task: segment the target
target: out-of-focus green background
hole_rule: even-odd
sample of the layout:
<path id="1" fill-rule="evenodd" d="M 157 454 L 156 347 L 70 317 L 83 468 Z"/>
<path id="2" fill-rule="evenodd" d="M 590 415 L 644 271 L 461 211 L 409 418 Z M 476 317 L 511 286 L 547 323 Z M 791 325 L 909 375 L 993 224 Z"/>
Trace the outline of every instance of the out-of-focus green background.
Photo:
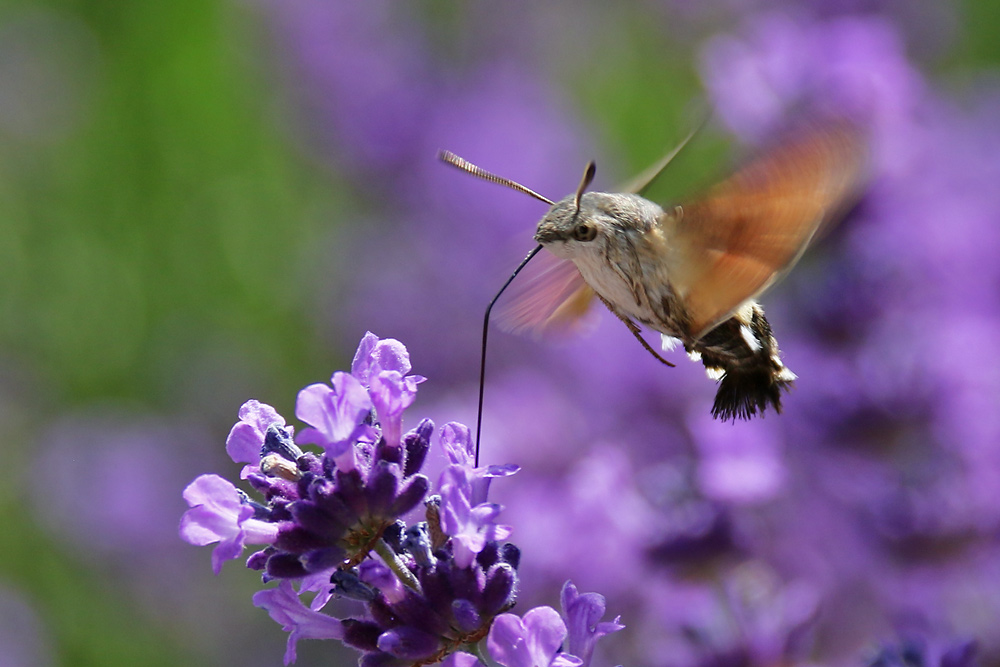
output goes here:
<path id="1" fill-rule="evenodd" d="M 89 0 L 40 3 L 6 0 L 0 7 L 0 427 L 4 436 L 0 505 L 0 665 L 279 664 L 285 633 L 248 602 L 258 578 L 235 565 L 212 578 L 208 550 L 189 547 L 175 538 L 183 485 L 201 471 L 235 472 L 221 448 L 242 400 L 264 398 L 290 416 L 296 390 L 346 365 L 364 322 L 333 332 L 328 314 L 330 274 L 363 270 L 361 257 L 326 257 L 317 251 L 346 226 L 364 224 L 373 194 L 306 152 L 293 138 L 297 121 L 264 2 Z M 540 64 L 603 144 L 629 168 L 640 167 L 677 136 L 699 86 L 688 44 L 659 38 L 644 13 L 673 11 L 671 3 L 628 3 L 604 26 L 602 42 L 577 46 L 601 54 L 600 67 L 551 50 Z M 995 0 L 964 2 L 943 57 L 935 53 L 933 77 L 957 89 L 1000 63 L 1000 8 Z M 443 50 L 464 54 L 471 48 L 454 33 L 476 17 L 462 2 L 406 3 Z M 122 526 L 98 508 L 158 500 L 165 504 L 148 508 L 149 523 Z M 56 448 L 75 465 L 37 455 L 43 445 L 81 440 L 94 446 Z M 711 170 L 719 154 L 709 141 L 696 155 L 692 173 Z M 328 646 L 314 647 L 300 646 L 300 664 L 319 664 Z M 511 23 L 533 21 L 530 3 L 518 3 Z M 726 26 L 726 17 L 715 15 L 700 24 Z M 478 313 L 470 317 L 469 336 L 477 336 Z M 587 10 L 563 2 L 567 14 Z"/>

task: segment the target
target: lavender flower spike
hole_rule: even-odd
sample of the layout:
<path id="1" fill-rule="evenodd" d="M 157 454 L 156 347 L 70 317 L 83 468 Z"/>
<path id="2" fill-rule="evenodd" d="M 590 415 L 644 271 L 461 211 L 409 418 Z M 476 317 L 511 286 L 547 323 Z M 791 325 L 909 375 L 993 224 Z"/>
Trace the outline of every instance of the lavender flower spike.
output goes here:
<path id="1" fill-rule="evenodd" d="M 334 373 L 330 385 L 315 384 L 299 392 L 296 415 L 311 426 L 299 432 L 299 441 L 322 445 L 322 454 L 302 449 L 291 439 L 291 429 L 271 407 L 252 401 L 244 405 L 229 444 L 235 459 L 246 463 L 245 479 L 261 499 L 256 503 L 230 483 L 211 474 L 197 478 L 184 493 L 192 509 L 182 518 L 181 537 L 195 544 L 220 543 L 212 557 L 216 572 L 224 559 L 237 557 L 247 542 L 268 545 L 247 559 L 247 568 L 262 571 L 264 583 L 279 579 L 279 587 L 258 593 L 253 599 L 290 633 L 284 663 L 294 661 L 299 638 L 337 639 L 362 652 L 362 667 L 398 667 L 439 662 L 458 652 L 452 667 L 472 667 L 477 658 L 466 651 L 487 636 L 497 616 L 511 608 L 516 600 L 520 551 L 514 544 L 499 542 L 511 531 L 493 522 L 501 507 L 485 502 L 472 503 L 473 483 L 491 473 L 468 466 L 467 427 L 449 424 L 450 439 L 461 451 L 442 476 L 441 497 L 428 497 L 431 482 L 419 472 L 428 455 L 435 427 L 427 418 L 403 436 L 401 432 L 402 414 L 411 401 L 421 377 L 409 374 L 409 357 L 399 341 L 381 341 L 369 333 L 360 345 L 352 373 Z M 333 596 L 364 607 L 355 616 L 339 619 L 322 612 Z M 427 520 L 408 527 L 401 517 L 422 503 Z M 517 467 L 504 467 L 500 474 L 509 474 Z M 299 597 L 313 597 L 308 607 Z"/>

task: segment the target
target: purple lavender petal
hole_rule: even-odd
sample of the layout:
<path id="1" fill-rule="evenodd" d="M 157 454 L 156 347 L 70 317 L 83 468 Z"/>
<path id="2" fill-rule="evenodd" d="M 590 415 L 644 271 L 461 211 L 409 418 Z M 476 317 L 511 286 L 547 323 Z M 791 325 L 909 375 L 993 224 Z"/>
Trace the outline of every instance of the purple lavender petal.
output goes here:
<path id="1" fill-rule="evenodd" d="M 379 340 L 376 335 L 369 331 L 364 334 L 357 349 L 352 362 L 351 374 L 359 380 L 363 384 L 367 386 L 372 360 L 372 353 Z"/>
<path id="2" fill-rule="evenodd" d="M 245 479 L 250 473 L 255 472 L 260 461 L 262 448 L 268 428 L 275 426 L 283 428 L 291 435 L 293 431 L 292 427 L 285 425 L 285 420 L 273 407 L 255 400 L 249 400 L 242 405 L 239 411 L 239 422 L 232 427 L 226 442 L 226 451 L 234 462 L 247 464 L 241 473 L 241 478 Z"/>
<path id="3" fill-rule="evenodd" d="M 378 366 L 381 371 L 394 371 L 399 372 L 402 376 L 408 374 L 411 369 L 409 354 L 405 346 L 397 340 L 393 339 L 383 339 L 378 342 L 371 354 L 372 362 Z"/>
<path id="4" fill-rule="evenodd" d="M 555 664 L 564 665 L 580 665 L 581 661 L 570 656 L 556 656 L 567 633 L 566 627 L 562 619 L 553 608 L 545 606 L 529 610 L 522 619 L 513 614 L 502 614 L 496 617 L 487 640 L 490 655 L 505 667 L 548 667 Z"/>
<path id="5" fill-rule="evenodd" d="M 344 625 L 337 619 L 309 609 L 303 605 L 290 582 L 286 580 L 281 582 L 278 587 L 258 592 L 253 597 L 253 605 L 266 609 L 273 620 L 282 625 L 283 630 L 289 633 L 284 660 L 286 666 L 295 661 L 297 641 L 301 639 L 344 639 Z"/>
<path id="6" fill-rule="evenodd" d="M 367 332 L 360 343 L 353 360 L 351 374 L 368 387 L 374 375 L 384 371 L 394 371 L 403 376 L 407 375 L 411 369 L 409 354 L 405 346 L 396 339 L 387 339 L 381 340 L 371 332 Z"/>
<path id="7" fill-rule="evenodd" d="M 560 649 L 567 634 L 567 628 L 561 616 L 552 607 L 544 606 L 531 609 L 523 615 L 523 622 L 526 632 L 526 639 L 529 649 L 537 664 L 543 664 L 546 657 L 554 656 Z"/>
<path id="8" fill-rule="evenodd" d="M 402 434 L 402 412 L 412 404 L 416 397 L 417 381 L 414 376 L 405 377 L 398 371 L 381 371 L 370 377 L 370 393 L 371 401 L 374 405 L 382 430 L 382 434 L 389 446 L 398 448 L 401 444 Z"/>
<path id="9" fill-rule="evenodd" d="M 454 483 L 446 483 L 440 485 L 441 504 L 440 509 L 442 530 L 448 535 L 457 535 L 463 530 L 471 515 L 471 505 L 468 498 L 469 494 L 468 486 Z M 447 475 L 451 468 L 444 473 Z"/>
<path id="10" fill-rule="evenodd" d="M 463 424 L 456 422 L 448 422 L 442 426 L 439 437 L 441 445 L 451 464 L 472 468 L 474 460 L 470 429 Z"/>
<path id="11" fill-rule="evenodd" d="M 269 544 L 274 542 L 278 533 L 278 525 L 253 519 L 254 511 L 250 505 L 243 503 L 236 487 L 226 480 L 216 475 L 201 475 L 185 488 L 183 496 L 191 508 L 182 517 L 179 531 L 182 539 L 198 546 L 219 542 L 212 555 L 213 571 L 218 575 L 224 560 L 234 559 L 240 555 L 245 544 Z"/>
<path id="12" fill-rule="evenodd" d="M 348 373 L 338 372 L 331 377 L 331 385 L 313 384 L 300 391 L 296 404 L 296 417 L 314 427 L 301 431 L 297 441 L 321 445 L 329 457 L 337 460 L 352 449 L 352 441 L 367 428 L 362 422 L 372 408 L 372 402 L 367 391 L 359 381 Z"/>
<path id="13" fill-rule="evenodd" d="M 404 588 L 398 577 L 382 562 L 373 560 L 365 560 L 358 567 L 358 574 L 362 581 L 378 589 L 390 605 L 402 600 L 405 594 Z"/>
<path id="14" fill-rule="evenodd" d="M 452 543 L 455 562 L 461 568 L 468 568 L 478 552 L 482 550 L 485 543 L 485 539 L 478 530 L 479 526 L 472 520 L 472 509 L 469 503 L 467 494 L 459 487 L 452 484 L 443 488 L 441 494 L 441 527 L 444 532 L 452 537 Z"/>
<path id="15" fill-rule="evenodd" d="M 533 660 L 534 656 L 530 653 L 526 637 L 526 629 L 520 618 L 513 614 L 501 614 L 495 618 L 487 639 L 487 644 L 490 656 L 495 660 L 506 667 L 548 667 L 549 659 L 541 663 L 537 663 Z"/>
<path id="16" fill-rule="evenodd" d="M 559 653 L 552 660 L 550 667 L 581 667 L 582 663 L 581 659 L 570 654 L 563 653 Z"/>
<path id="17" fill-rule="evenodd" d="M 450 655 L 441 662 L 442 667 L 482 667 L 482 664 L 476 656 L 462 651 L 456 651 Z"/>
<path id="18" fill-rule="evenodd" d="M 521 469 L 519 465 L 515 464 L 491 464 L 493 465 L 486 466 L 484 472 L 482 473 L 484 477 L 499 478 L 507 477 L 516 473 Z"/>
<path id="19" fill-rule="evenodd" d="M 594 593 L 580 594 L 577 589 L 569 580 L 564 585 L 561 595 L 561 601 L 568 628 L 567 652 L 579 657 L 585 666 L 590 664 L 597 641 L 605 635 L 622 630 L 625 626 L 619 623 L 619 616 L 610 622 L 601 622 L 606 610 L 605 596 Z"/>
<path id="20" fill-rule="evenodd" d="M 314 611 L 318 611 L 322 609 L 331 598 L 335 587 L 331 580 L 331 576 L 336 569 L 332 568 L 328 571 L 319 571 L 306 576 L 299 581 L 299 593 L 314 592 L 315 594 L 310 603 L 310 609 Z"/>
<path id="21" fill-rule="evenodd" d="M 485 502 L 487 498 L 491 480 L 497 477 L 504 477 L 512 475 L 519 470 L 519 466 L 513 464 L 493 465 L 487 467 L 473 468 L 474 462 L 474 449 L 469 428 L 463 424 L 456 422 L 449 422 L 442 427 L 440 433 L 440 441 L 453 470 L 464 469 L 471 485 L 470 498 L 472 504 L 477 505 Z"/>

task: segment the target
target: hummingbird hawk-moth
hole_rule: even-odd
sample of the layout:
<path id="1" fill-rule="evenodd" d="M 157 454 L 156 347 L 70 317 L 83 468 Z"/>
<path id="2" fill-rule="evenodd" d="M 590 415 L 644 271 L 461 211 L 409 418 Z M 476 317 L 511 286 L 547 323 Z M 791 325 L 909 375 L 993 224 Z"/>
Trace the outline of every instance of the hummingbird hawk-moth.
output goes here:
<path id="1" fill-rule="evenodd" d="M 441 159 L 476 176 L 517 189 L 548 203 L 552 207 L 539 223 L 533 239 L 551 254 L 550 265 L 522 287 L 520 295 L 506 312 L 506 329 L 539 333 L 574 327 L 597 299 L 616 315 L 655 358 L 672 367 L 640 334 L 642 325 L 660 333 L 666 350 L 679 340 L 691 358 L 703 363 L 709 376 L 720 382 L 711 413 L 718 419 L 748 419 L 770 407 L 780 413 L 782 393 L 796 377 L 783 363 L 770 326 L 756 298 L 794 265 L 819 229 L 842 211 L 859 191 L 868 152 L 860 130 L 846 122 L 812 123 L 787 137 L 697 198 L 665 208 L 639 195 L 655 179 L 687 141 L 620 193 L 586 192 L 596 171 L 590 162 L 576 193 L 556 203 L 514 182 L 483 170 L 450 153 L 442 152 Z"/>

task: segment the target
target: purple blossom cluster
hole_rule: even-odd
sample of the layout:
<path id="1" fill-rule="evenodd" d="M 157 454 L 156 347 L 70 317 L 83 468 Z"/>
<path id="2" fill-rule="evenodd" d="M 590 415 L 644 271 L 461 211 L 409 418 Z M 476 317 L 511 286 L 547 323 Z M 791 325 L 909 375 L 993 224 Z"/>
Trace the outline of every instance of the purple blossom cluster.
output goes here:
<path id="1" fill-rule="evenodd" d="M 350 373 L 335 372 L 329 384 L 312 384 L 297 395 L 296 416 L 308 426 L 297 433 L 271 406 L 252 400 L 243 405 L 225 446 L 233 461 L 245 464 L 241 476 L 260 499 L 256 501 L 223 477 L 208 474 L 197 477 L 183 492 L 190 508 L 181 519 L 180 536 L 193 545 L 216 544 L 211 557 L 216 574 L 225 560 L 239 558 L 247 545 L 266 545 L 248 557 L 246 567 L 262 572 L 265 583 L 277 580 L 279 585 L 256 593 L 253 604 L 263 608 L 290 634 L 284 663 L 294 662 L 299 639 L 335 639 L 362 652 L 360 664 L 371 667 L 432 664 L 445 660 L 465 667 L 485 661 L 477 646 L 484 638 L 493 659 L 508 667 L 589 665 L 597 639 L 624 626 L 602 620 L 605 600 L 596 594 L 581 594 L 568 582 L 563 589 L 563 617 L 547 606 L 532 609 L 521 618 L 508 612 L 517 599 L 520 550 L 507 540 L 511 528 L 495 523 L 502 507 L 487 500 L 491 479 L 513 475 L 519 468 L 508 464 L 474 468 L 469 428 L 454 422 L 443 425 L 438 438 L 447 460 L 433 496 L 423 469 L 435 428 L 428 418 L 402 435 L 402 412 L 413 401 L 421 376 L 410 375 L 409 355 L 402 343 L 367 333 L 359 345 Z M 333 597 L 356 601 L 364 608 L 358 616 L 338 618 L 322 611 Z M 407 526 L 403 518 L 422 503 L 425 520 Z M 305 451 L 298 445 L 319 445 L 321 453 Z M 301 598 L 311 594 L 308 606 Z"/>
<path id="2" fill-rule="evenodd" d="M 620 662 L 681 665 L 942 664 L 996 663 L 1000 654 L 1000 549 L 997 545 L 1000 421 L 994 406 L 1000 393 L 1000 302 L 996 300 L 1000 150 L 996 82 L 959 101 L 919 71 L 914 61 L 938 26 L 914 23 L 929 3 L 841 2 L 731 2 L 738 26 L 690 43 L 718 125 L 744 143 L 758 144 L 804 109 L 851 115 L 870 128 L 873 156 L 870 189 L 851 216 L 808 252 L 786 281 L 762 299 L 789 365 L 800 377 L 781 417 L 743 424 L 717 424 L 706 416 L 714 388 L 695 367 L 666 370 L 651 361 L 614 318 L 604 317 L 589 337 L 552 346 L 492 336 L 484 431 L 484 456 L 517 459 L 525 468 L 498 491 L 530 557 L 518 569 L 522 602 L 568 578 L 635 610 L 636 623 L 608 640 Z M 472 413 L 480 313 L 518 255 L 502 257 L 509 237 L 521 238 L 524 251 L 541 210 L 527 198 L 466 178 L 432 162 L 438 148 L 447 148 L 549 196 L 560 197 L 576 185 L 581 124 L 554 92 L 561 86 L 513 52 L 535 53 L 530 30 L 502 36 L 507 48 L 483 49 L 483 59 L 445 76 L 423 34 L 396 21 L 381 3 L 363 15 L 348 43 L 330 38 L 338 19 L 320 2 L 274 5 L 280 47 L 310 94 L 302 105 L 315 114 L 302 133 L 336 132 L 346 137 L 336 148 L 360 162 L 353 168 L 329 157 L 350 178 L 370 180 L 385 137 L 406 136 L 392 145 L 417 157 L 392 162 L 393 192 L 377 192 L 383 219 L 356 234 L 359 244 L 390 234 L 398 251 L 377 275 L 363 274 L 364 289 L 340 288 L 352 318 L 408 329 L 410 346 L 427 355 L 448 381 L 431 409 Z M 336 102 L 356 92 L 374 96 L 385 85 L 404 93 L 390 111 L 423 121 L 389 125 Z"/>

